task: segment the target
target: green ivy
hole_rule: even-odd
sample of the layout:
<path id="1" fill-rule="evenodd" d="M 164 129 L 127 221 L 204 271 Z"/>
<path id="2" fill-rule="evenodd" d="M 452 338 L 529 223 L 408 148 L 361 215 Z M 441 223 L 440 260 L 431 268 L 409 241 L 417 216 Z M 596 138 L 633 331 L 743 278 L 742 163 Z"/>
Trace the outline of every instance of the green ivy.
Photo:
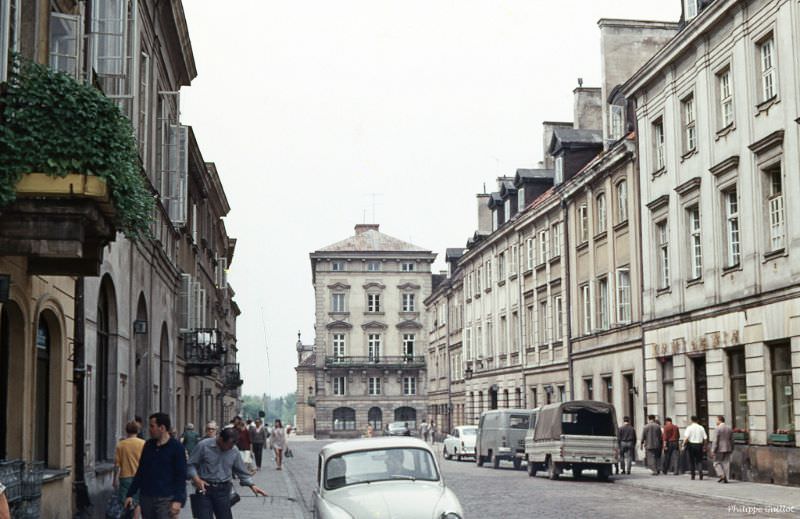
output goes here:
<path id="1" fill-rule="evenodd" d="M 105 179 L 110 189 L 112 202 L 115 208 L 115 226 L 129 238 L 138 239 L 148 235 L 153 212 L 154 201 L 143 174 L 131 123 L 120 111 L 116 104 L 96 88 L 78 81 L 66 74 L 53 71 L 48 67 L 15 57 L 5 90 L 0 99 L 0 207 L 15 200 L 15 187 L 23 173 L 40 172 L 55 176 L 64 176 L 70 173 L 90 174 Z"/>

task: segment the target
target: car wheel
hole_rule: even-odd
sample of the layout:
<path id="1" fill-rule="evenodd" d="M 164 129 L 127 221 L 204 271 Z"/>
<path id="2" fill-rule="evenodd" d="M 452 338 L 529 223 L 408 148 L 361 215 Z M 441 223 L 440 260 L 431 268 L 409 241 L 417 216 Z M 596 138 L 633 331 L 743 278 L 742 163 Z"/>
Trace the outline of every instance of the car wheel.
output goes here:
<path id="1" fill-rule="evenodd" d="M 583 469 L 579 468 L 573 468 L 572 471 L 573 476 L 575 479 L 579 479 L 581 478 Z"/>
<path id="2" fill-rule="evenodd" d="M 475 458 L 476 464 L 478 467 L 482 467 L 484 463 L 484 459 L 483 456 L 476 452 Z"/>
<path id="3" fill-rule="evenodd" d="M 446 446 L 444 447 L 443 448 L 443 455 L 444 459 L 449 460 L 453 457 L 452 456 L 448 454 Z"/>
<path id="4" fill-rule="evenodd" d="M 498 469 L 499 467 L 500 460 L 493 452 L 491 455 L 491 462 L 492 466 L 494 469 Z"/>
<path id="5" fill-rule="evenodd" d="M 530 460 L 528 460 L 527 465 L 527 472 L 529 476 L 530 477 L 535 477 L 537 472 L 537 464 Z"/>
<path id="6" fill-rule="evenodd" d="M 457 461 L 462 461 L 462 455 L 459 453 L 457 449 L 456 448 L 455 456 Z"/>
<path id="7" fill-rule="evenodd" d="M 513 461 L 513 465 L 515 470 L 519 470 L 521 468 L 521 464 L 522 460 L 520 458 L 516 457 L 515 457 Z"/>
<path id="8" fill-rule="evenodd" d="M 547 463 L 547 473 L 548 479 L 553 480 L 557 480 L 559 477 L 559 468 L 556 463 L 551 459 L 553 458 L 548 458 Z"/>
<path id="9" fill-rule="evenodd" d="M 611 473 L 611 467 L 607 465 L 605 465 L 597 469 L 597 476 L 599 481 L 608 481 Z"/>

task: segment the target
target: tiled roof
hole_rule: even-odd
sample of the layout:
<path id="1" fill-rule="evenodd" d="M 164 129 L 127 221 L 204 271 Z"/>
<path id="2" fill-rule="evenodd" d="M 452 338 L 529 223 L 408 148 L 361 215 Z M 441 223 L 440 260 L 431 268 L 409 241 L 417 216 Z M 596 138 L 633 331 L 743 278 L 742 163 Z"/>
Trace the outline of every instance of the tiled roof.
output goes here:
<path id="1" fill-rule="evenodd" d="M 300 363 L 299 367 L 315 367 L 316 365 L 316 354 L 312 353 L 310 356 L 305 359 Z"/>
<path id="2" fill-rule="evenodd" d="M 368 229 L 346 239 L 327 246 L 320 249 L 316 252 L 417 252 L 430 254 L 431 251 L 390 236 L 380 232 L 376 229 Z"/>

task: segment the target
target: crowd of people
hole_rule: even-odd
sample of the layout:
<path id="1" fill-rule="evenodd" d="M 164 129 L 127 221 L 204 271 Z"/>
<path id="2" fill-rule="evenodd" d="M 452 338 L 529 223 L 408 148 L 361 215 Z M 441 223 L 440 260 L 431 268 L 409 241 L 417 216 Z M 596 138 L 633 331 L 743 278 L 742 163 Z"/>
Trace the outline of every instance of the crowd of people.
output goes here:
<path id="1" fill-rule="evenodd" d="M 647 425 L 643 428 L 640 446 L 645 452 L 645 463 L 653 475 L 668 474 L 671 470 L 675 476 L 681 473 L 687 465 L 693 481 L 696 476 L 703 480 L 703 460 L 706 455 L 711 459 L 720 483 L 727 483 L 730 478 L 730 461 L 733 448 L 733 431 L 725 422 L 725 416 L 717 416 L 714 440 L 709 447 L 707 431 L 700 423 L 697 416 L 692 416 L 689 424 L 684 430 L 682 440 L 678 426 L 674 424 L 670 417 L 665 417 L 663 427 L 655 415 L 649 415 Z M 618 430 L 620 461 L 616 471 L 629 474 L 637 443 L 637 435 L 627 415 Z M 681 462 L 681 454 L 685 455 L 685 463 Z"/>
<path id="2" fill-rule="evenodd" d="M 121 508 L 137 519 L 175 519 L 187 501 L 186 482 L 191 481 L 195 488 L 195 493 L 189 496 L 194 517 L 201 519 L 230 519 L 234 496 L 233 479 L 238 479 L 241 486 L 249 487 L 256 495 L 267 496 L 266 492 L 253 483 L 252 476 L 262 468 L 264 449 L 273 451 L 277 471 L 282 469 L 283 460 L 288 450 L 287 436 L 292 426 L 283 427 L 281 420 L 276 420 L 271 428 L 260 419 L 246 421 L 237 415 L 221 430 L 215 421 L 207 422 L 203 436 L 195 430 L 193 423 L 188 423 L 180 437 L 172 427 L 170 417 L 164 413 L 155 413 L 149 417 L 149 440 L 144 440 L 142 419 L 137 417 L 126 425 L 126 437 L 120 440 L 115 451 L 114 496 Z M 0 519 L 4 519 L 0 510 Z"/>

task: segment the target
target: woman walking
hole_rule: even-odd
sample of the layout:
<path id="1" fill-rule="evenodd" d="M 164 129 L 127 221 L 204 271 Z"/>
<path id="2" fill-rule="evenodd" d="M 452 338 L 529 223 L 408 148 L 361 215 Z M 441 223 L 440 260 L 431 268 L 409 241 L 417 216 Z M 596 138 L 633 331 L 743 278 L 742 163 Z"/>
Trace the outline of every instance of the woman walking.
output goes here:
<path id="1" fill-rule="evenodd" d="M 250 431 L 251 437 L 251 442 L 257 468 L 259 470 L 261 469 L 262 461 L 262 453 L 269 434 L 266 427 L 263 426 L 261 419 L 256 419 L 254 428 Z"/>
<path id="2" fill-rule="evenodd" d="M 287 442 L 284 428 L 283 428 L 281 420 L 277 419 L 274 423 L 274 427 L 271 434 L 270 438 L 275 454 L 275 458 L 277 466 L 276 470 L 282 470 L 283 451 L 285 451 Z"/>

